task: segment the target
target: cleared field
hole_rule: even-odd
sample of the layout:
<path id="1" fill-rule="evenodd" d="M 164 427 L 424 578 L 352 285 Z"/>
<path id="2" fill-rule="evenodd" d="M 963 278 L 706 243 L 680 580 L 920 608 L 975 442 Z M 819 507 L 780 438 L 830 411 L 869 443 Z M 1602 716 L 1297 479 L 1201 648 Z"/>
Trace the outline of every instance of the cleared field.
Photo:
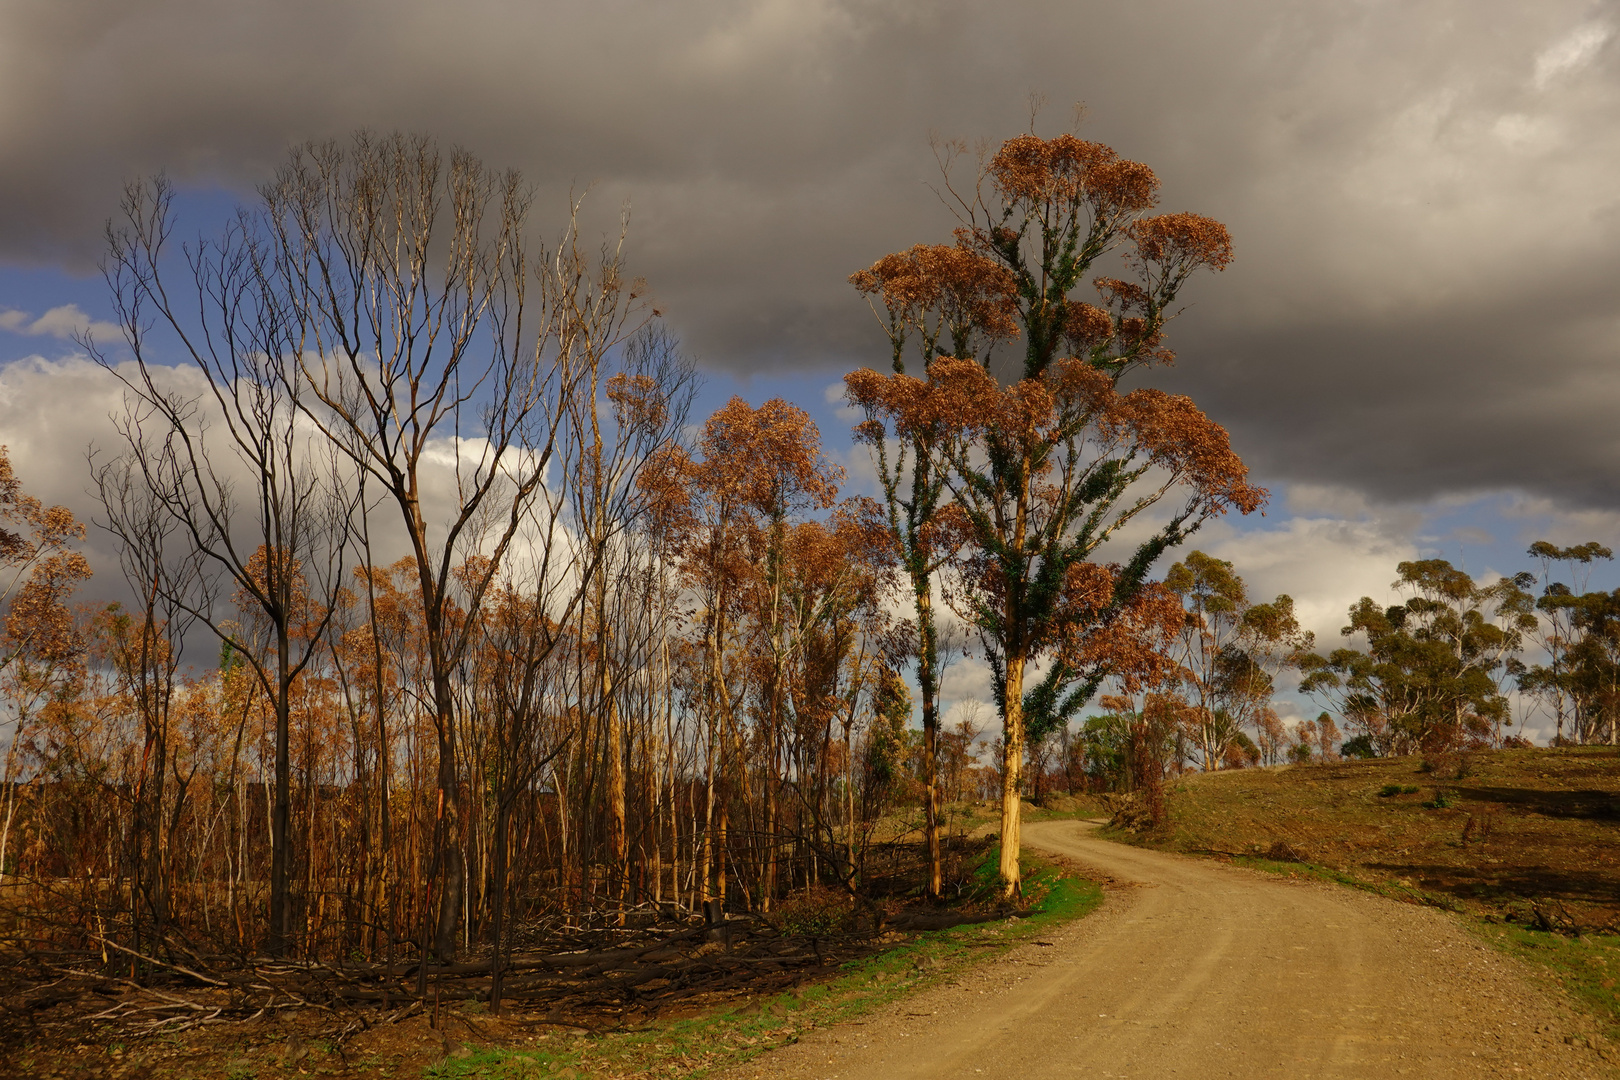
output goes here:
<path id="1" fill-rule="evenodd" d="M 1191 853 L 1255 856 L 1310 863 L 1397 890 L 1409 890 L 1477 914 L 1568 930 L 1620 932 L 1620 747 L 1484 751 L 1471 758 L 1461 779 L 1424 771 L 1416 757 L 1190 775 L 1171 786 L 1169 829 L 1153 844 Z"/>

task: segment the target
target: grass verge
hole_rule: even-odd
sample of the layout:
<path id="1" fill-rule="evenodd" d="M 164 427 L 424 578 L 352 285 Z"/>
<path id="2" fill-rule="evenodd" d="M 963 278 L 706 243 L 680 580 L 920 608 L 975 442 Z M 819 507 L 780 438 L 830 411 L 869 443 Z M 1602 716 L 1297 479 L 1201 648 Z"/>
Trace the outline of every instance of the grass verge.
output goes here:
<path id="1" fill-rule="evenodd" d="M 1557 985 L 1594 1014 L 1602 1025 L 1604 1035 L 1612 1042 L 1620 1043 L 1620 990 L 1616 987 L 1620 972 L 1620 935 L 1590 934 L 1574 937 L 1510 925 L 1494 925 L 1475 921 L 1476 932 L 1486 941 L 1544 971 Z"/>
<path id="2" fill-rule="evenodd" d="M 1004 952 L 1094 910 L 1103 899 L 1100 887 L 1054 864 L 1026 855 L 1025 898 L 1037 913 L 1027 918 L 966 926 L 921 934 L 873 957 L 847 965 L 836 978 L 707 1016 L 663 1022 L 645 1029 L 590 1035 L 542 1035 L 519 1047 L 477 1049 L 463 1046 L 423 1072 L 426 1080 L 583 1080 L 587 1078 L 702 1076 L 798 1040 L 802 1032 L 860 1017 L 913 990 L 933 985 L 971 965 Z M 993 889 L 999 851 L 992 847 L 974 873 L 977 888 Z"/>

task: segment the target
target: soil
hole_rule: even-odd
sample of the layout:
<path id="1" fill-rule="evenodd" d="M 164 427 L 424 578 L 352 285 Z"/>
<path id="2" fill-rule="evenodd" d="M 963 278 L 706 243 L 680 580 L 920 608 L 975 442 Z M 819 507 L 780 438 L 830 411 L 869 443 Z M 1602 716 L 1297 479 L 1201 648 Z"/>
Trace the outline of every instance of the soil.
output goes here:
<path id="1" fill-rule="evenodd" d="M 1569 932 L 1620 933 L 1620 746 L 1482 751 L 1441 768 L 1426 769 L 1418 757 L 1264 769 L 1233 770 L 1184 777 L 1169 790 L 1170 829 L 1144 838 L 1148 843 L 1190 853 L 1263 856 L 1327 867 L 1365 881 L 1411 891 L 1480 916 Z"/>
<path id="2" fill-rule="evenodd" d="M 1620 1076 L 1620 1059 L 1592 1018 L 1543 988 L 1533 971 L 1484 944 L 1446 913 L 1348 889 L 1103 841 L 1094 824 L 1048 820 L 1026 826 L 1026 843 L 1078 863 L 1083 871 L 1114 886 L 1102 911 L 957 978 L 855 1022 L 825 1029 L 726 1074 L 733 1080 L 757 1077 L 1025 1079 L 1039 1077 L 1161 1078 L 1422 1076 L 1427 1080 L 1471 1080 L 1482 1077 L 1593 1078 Z"/>

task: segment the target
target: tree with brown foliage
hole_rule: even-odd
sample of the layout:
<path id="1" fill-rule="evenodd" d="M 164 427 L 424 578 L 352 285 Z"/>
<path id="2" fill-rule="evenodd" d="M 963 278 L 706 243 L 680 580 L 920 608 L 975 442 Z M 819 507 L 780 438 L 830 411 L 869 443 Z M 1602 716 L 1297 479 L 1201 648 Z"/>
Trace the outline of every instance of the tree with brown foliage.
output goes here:
<path id="1" fill-rule="evenodd" d="M 681 567 L 702 614 L 702 646 L 707 665 L 702 696 L 708 732 L 705 836 L 700 875 L 712 918 L 718 916 L 726 900 L 729 833 L 728 779 L 747 785 L 739 711 L 749 678 L 747 648 L 734 669 L 728 661 L 731 637 L 744 631 L 750 616 L 758 630 L 753 656 L 765 665 L 755 673 L 764 690 L 761 733 L 764 836 L 774 834 L 780 757 L 779 731 L 784 697 L 786 556 L 791 517 L 805 510 L 831 508 L 843 473 L 822 455 L 818 430 L 803 410 L 775 398 L 755 409 L 735 396 L 708 420 L 698 441 L 699 458 L 675 446 L 666 450 L 642 480 L 652 494 L 656 531 L 665 552 Z M 775 856 L 772 839 L 760 892 L 761 898 L 775 892 L 769 865 Z"/>
<path id="2" fill-rule="evenodd" d="M 949 500 L 945 473 L 936 465 L 936 455 L 950 431 L 950 418 L 907 409 L 918 380 L 906 380 L 906 355 L 914 348 L 916 369 L 925 374 L 937 356 L 972 357 L 999 339 L 1015 335 L 1013 276 L 992 260 L 958 245 L 917 245 L 906 252 L 889 255 L 851 277 L 851 283 L 869 297 L 889 340 L 894 379 L 875 378 L 865 369 L 846 376 L 848 398 L 868 419 L 856 429 L 856 439 L 870 447 L 885 500 L 889 529 L 909 582 L 915 619 L 914 659 L 922 719 L 926 838 L 929 850 L 929 895 L 939 897 L 941 887 L 938 690 L 941 664 L 933 581 L 955 552 L 941 512 Z"/>
<path id="3" fill-rule="evenodd" d="M 1145 387 L 1122 393 L 1117 386 L 1130 371 L 1171 360 L 1163 334 L 1182 286 L 1200 269 L 1223 269 L 1231 259 L 1231 242 L 1221 224 L 1188 212 L 1151 216 L 1159 181 L 1147 166 L 1120 158 L 1111 148 L 1068 135 L 1047 140 L 1029 134 L 1008 141 L 984 161 L 966 190 L 951 186 L 952 147 L 942 161 L 958 220 L 957 245 L 981 266 L 982 295 L 998 295 L 1010 277 L 1011 321 L 1023 343 L 1022 377 L 999 383 L 991 348 L 932 361 L 923 379 L 858 373 L 851 385 L 860 400 L 883 401 L 909 430 L 940 422 L 946 430 L 929 451 L 954 500 L 949 521 L 962 548 L 963 609 L 984 640 L 1004 727 L 1001 879 L 1008 896 L 1017 892 L 1021 778 L 1027 727 L 1040 736 L 1066 721 L 1111 673 L 1160 662 L 1141 642 L 1144 629 L 1179 620 L 1179 604 L 1146 579 L 1159 554 L 1229 507 L 1251 513 L 1265 501 L 1222 431 L 1187 399 Z M 1093 561 L 1119 530 L 1173 493 L 1181 502 L 1122 562 Z M 1075 298 L 1099 258 L 1118 252 L 1131 279 L 1096 277 L 1100 305 Z M 984 339 L 1007 333 L 995 320 L 1006 308 L 994 305 L 969 319 Z M 1029 665 L 1042 659 L 1047 665 L 1037 685 L 1025 686 Z"/>
<path id="4" fill-rule="evenodd" d="M 46 507 L 37 497 L 27 494 L 14 471 L 6 447 L 0 445 L 0 575 L 0 607 L 6 612 L 0 630 L 0 690 L 11 705 L 11 725 L 0 783 L 5 789 L 4 821 L 0 823 L 0 874 L 7 873 L 7 852 L 17 805 L 16 777 L 30 722 L 54 700 L 69 696 L 84 663 L 85 641 L 67 603 L 79 584 L 90 577 L 89 563 L 75 547 L 85 538 L 85 529 L 63 506 Z"/>
<path id="5" fill-rule="evenodd" d="M 10 604 L 5 631 L 7 644 L 0 654 L 0 672 L 31 653 L 40 657 L 64 657 L 73 651 L 71 621 L 63 602 L 78 583 L 90 577 L 89 565 L 75 547 L 85 539 L 85 528 L 64 505 L 47 507 L 38 498 L 25 492 L 14 470 L 6 447 L 0 444 L 0 608 Z"/>

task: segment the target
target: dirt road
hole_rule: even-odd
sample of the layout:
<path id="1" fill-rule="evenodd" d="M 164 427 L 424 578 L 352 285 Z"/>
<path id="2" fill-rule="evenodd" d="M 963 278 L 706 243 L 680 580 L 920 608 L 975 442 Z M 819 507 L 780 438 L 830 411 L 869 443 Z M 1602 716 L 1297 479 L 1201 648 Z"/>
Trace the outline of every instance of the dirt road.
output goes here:
<path id="1" fill-rule="evenodd" d="M 1533 986 L 1520 966 L 1473 939 L 1445 914 L 1348 890 L 1113 844 L 1093 837 L 1094 826 L 1072 821 L 1026 825 L 1026 844 L 1066 857 L 1113 882 L 1100 912 L 945 985 L 906 998 L 860 1023 L 828 1028 L 734 1071 L 732 1077 L 1013 1080 L 1044 1078 L 1386 1077 L 1408 1075 L 1438 1080 L 1484 1077 L 1615 1077 L 1612 1050 L 1587 1046 L 1592 1024 Z"/>

